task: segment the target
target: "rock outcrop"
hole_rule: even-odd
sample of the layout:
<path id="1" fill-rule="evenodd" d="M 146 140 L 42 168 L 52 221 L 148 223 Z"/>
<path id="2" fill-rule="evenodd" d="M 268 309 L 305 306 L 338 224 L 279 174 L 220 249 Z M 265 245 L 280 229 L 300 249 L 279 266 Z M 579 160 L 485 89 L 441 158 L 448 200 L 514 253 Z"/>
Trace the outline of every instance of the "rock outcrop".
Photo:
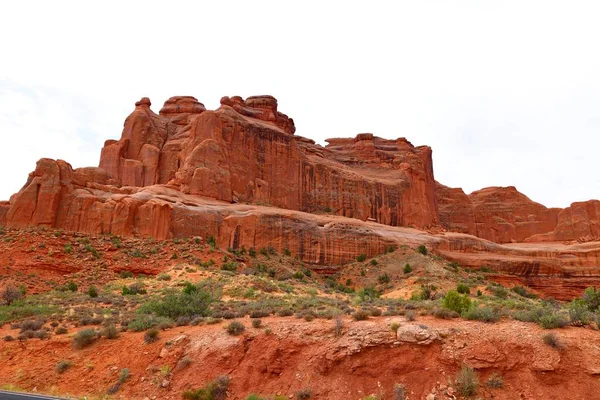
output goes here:
<path id="1" fill-rule="evenodd" d="M 561 208 L 548 208 L 538 203 L 531 201 L 528 197 L 517 191 L 515 187 L 490 187 L 479 190 L 467 195 L 460 188 L 450 188 L 438 183 L 436 187 L 436 191 L 441 223 L 444 227 L 452 231 L 466 233 L 500 243 L 521 242 L 534 235 L 551 232 L 555 229 Z"/>
<path id="2" fill-rule="evenodd" d="M 371 219 L 388 225 L 426 228 L 438 223 L 431 153 L 429 146 L 414 147 L 406 139 L 388 140 L 375 137 L 371 134 L 362 134 L 353 139 L 331 139 L 325 149 L 310 140 L 295 135 L 294 121 L 277 110 L 277 100 L 270 96 L 254 96 L 244 100 L 238 96 L 221 98 L 221 108 L 208 112 L 194 97 L 169 98 L 158 116 L 149 109 L 150 101 L 145 98 L 136 103 L 136 109 L 126 120 L 120 141 L 107 141 L 101 155 L 100 166 L 114 180 L 108 183 L 125 186 L 142 187 L 165 183 L 187 194 L 205 196 L 232 203 L 255 203 L 308 212 L 327 212 L 364 220 Z"/>

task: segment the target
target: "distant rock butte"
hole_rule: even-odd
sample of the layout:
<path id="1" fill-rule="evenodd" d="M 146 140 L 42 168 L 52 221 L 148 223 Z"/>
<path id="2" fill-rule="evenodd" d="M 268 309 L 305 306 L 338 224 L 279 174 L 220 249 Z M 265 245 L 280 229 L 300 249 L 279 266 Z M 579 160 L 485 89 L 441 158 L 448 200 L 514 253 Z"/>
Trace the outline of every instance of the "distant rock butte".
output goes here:
<path id="1" fill-rule="evenodd" d="M 221 246 L 272 246 L 279 250 L 287 248 L 307 262 L 323 264 L 343 263 L 361 254 L 376 255 L 390 245 L 425 243 L 455 259 L 461 255 L 486 254 L 466 261 L 471 266 L 481 266 L 483 261 L 529 276 L 578 276 L 583 270 L 588 278 L 600 274 L 597 252 L 585 257 L 583 251 L 567 249 L 536 251 L 502 246 L 487 242 L 592 242 L 600 239 L 600 202 L 596 200 L 574 204 L 565 209 L 548 208 L 532 201 L 513 187 L 490 187 L 469 194 L 437 183 L 434 178 L 431 147 L 414 146 L 404 138 L 388 140 L 364 132 L 353 138 L 328 139 L 325 148 L 295 134 L 294 120 L 278 111 L 278 102 L 273 96 L 223 97 L 217 110 L 209 110 L 193 96 L 175 96 L 166 101 L 158 114 L 153 112 L 148 97 L 136 102 L 134 111 L 126 118 L 120 140 L 107 140 L 102 150 L 99 167 L 73 169 L 66 161 L 41 159 L 21 190 L 7 202 L 0 202 L 0 225 L 23 227 L 34 225 L 94 233 L 150 236 L 161 239 L 199 235 L 214 235 Z M 555 255 L 573 253 L 576 261 L 568 267 L 557 265 Z"/>

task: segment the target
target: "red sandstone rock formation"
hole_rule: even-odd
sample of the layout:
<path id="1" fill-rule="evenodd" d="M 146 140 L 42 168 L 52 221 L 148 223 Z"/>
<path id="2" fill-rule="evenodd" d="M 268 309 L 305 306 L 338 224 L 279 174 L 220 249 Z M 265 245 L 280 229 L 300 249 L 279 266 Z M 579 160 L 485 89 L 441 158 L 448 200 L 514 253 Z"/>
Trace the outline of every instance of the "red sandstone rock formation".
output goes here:
<path id="1" fill-rule="evenodd" d="M 557 208 L 548 208 L 532 201 L 513 187 L 488 187 L 472 193 L 467 196 L 460 188 L 450 188 L 438 183 L 436 187 L 437 200 L 440 214 L 440 220 L 443 226 L 450 230 L 470 234 L 500 243 L 521 242 L 534 235 L 553 231 L 556 226 L 558 214 L 562 211 Z"/>
<path id="2" fill-rule="evenodd" d="M 100 165 L 118 185 L 141 187 L 167 183 L 184 193 L 209 197 L 228 202 L 242 202 L 266 204 L 288 209 L 312 212 L 326 211 L 363 220 L 372 219 L 388 225 L 412 225 L 423 228 L 435 225 L 437 220 L 431 149 L 425 146 L 415 148 L 405 139 L 385 140 L 366 133 L 353 139 L 331 139 L 329 147 L 323 148 L 306 139 L 293 135 L 295 128 L 292 120 L 277 110 L 277 100 L 270 96 L 251 96 L 245 101 L 238 96 L 221 98 L 222 107 L 215 111 L 208 111 L 193 97 L 174 97 L 168 100 L 158 116 L 149 109 L 150 101 L 145 98 L 136 103 L 136 108 L 126 121 L 120 141 L 107 141 L 101 156 Z"/>

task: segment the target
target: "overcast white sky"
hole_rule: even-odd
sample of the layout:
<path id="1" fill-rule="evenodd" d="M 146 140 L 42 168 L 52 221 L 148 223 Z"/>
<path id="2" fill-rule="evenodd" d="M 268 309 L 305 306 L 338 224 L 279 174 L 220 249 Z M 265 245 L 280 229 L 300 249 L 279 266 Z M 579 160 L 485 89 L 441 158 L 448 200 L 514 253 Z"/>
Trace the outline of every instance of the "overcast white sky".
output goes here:
<path id="1" fill-rule="evenodd" d="M 165 99 L 173 95 L 194 95 L 210 109 L 218 107 L 221 96 L 271 94 L 279 99 L 280 110 L 294 118 L 298 134 L 322 143 L 325 138 L 353 136 L 364 131 L 388 138 L 407 137 L 413 144 L 433 147 L 435 176 L 441 183 L 471 191 L 488 186 L 515 186 L 532 199 L 546 205 L 564 207 L 575 201 L 600 198 L 600 175 L 598 165 L 600 133 L 600 1 L 447 1 L 276 1 L 40 1 L 19 1 L 1 3 L 0 46 L 0 200 L 19 190 L 40 157 L 62 158 L 76 167 L 97 165 L 103 140 L 120 137 L 123 122 L 140 97 L 149 96 L 157 113 Z"/>

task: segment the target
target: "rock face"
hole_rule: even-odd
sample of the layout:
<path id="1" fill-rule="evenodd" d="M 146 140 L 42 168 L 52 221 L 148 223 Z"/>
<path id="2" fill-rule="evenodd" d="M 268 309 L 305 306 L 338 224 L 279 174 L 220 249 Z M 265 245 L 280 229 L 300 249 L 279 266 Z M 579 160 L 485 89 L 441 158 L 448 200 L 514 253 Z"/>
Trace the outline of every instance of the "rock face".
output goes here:
<path id="1" fill-rule="evenodd" d="M 530 242 L 543 241 L 563 241 L 576 240 L 580 242 L 600 241 L 600 201 L 596 200 L 592 200 L 585 202 L 580 202 L 572 203 L 571 206 L 561 210 L 558 215 L 556 227 L 553 231 L 543 234 L 538 234 L 530 237 L 526 241 Z"/>
<path id="2" fill-rule="evenodd" d="M 424 228 L 437 224 L 437 212 L 431 153 L 430 147 L 414 147 L 406 139 L 386 140 L 367 134 L 358 135 L 355 139 L 331 139 L 325 149 L 311 141 L 294 135 L 294 121 L 277 110 L 277 100 L 270 96 L 254 96 L 244 100 L 238 96 L 221 98 L 221 108 L 208 112 L 195 98 L 187 96 L 168 99 L 158 116 L 150 110 L 150 102 L 146 97 L 136 103 L 136 109 L 126 120 L 121 140 L 108 140 L 102 151 L 100 166 L 113 179 L 108 183 L 125 186 L 143 187 L 158 184 L 168 184 L 187 194 L 205 196 L 232 203 L 241 202 L 265 204 L 288 209 L 311 212 L 328 212 L 364 220 L 371 219 L 394 226 L 409 225 Z"/>
<path id="3" fill-rule="evenodd" d="M 470 234 L 500 243 L 521 242 L 536 234 L 552 232 L 556 228 L 558 216 L 562 209 L 548 208 L 532 201 L 513 187 L 493 187 L 485 188 L 467 195 L 460 188 L 450 188 L 438 183 L 435 188 L 442 226 L 450 230 Z"/>

